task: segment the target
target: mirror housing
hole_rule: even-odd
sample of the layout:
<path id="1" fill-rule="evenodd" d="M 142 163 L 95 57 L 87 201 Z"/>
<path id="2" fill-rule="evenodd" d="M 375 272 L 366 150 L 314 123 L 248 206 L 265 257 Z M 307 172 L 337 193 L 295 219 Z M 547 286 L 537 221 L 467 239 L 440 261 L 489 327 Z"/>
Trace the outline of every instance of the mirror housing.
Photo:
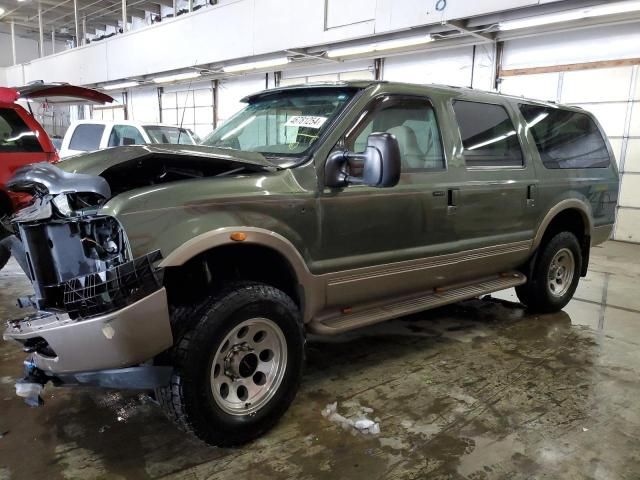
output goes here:
<path id="1" fill-rule="evenodd" d="M 361 184 L 378 188 L 393 187 L 399 182 L 401 167 L 401 156 L 397 139 L 391 134 L 385 133 L 373 133 L 368 137 L 365 151 L 361 153 L 356 153 L 343 150 L 334 152 L 329 156 L 325 165 L 325 184 L 330 187 L 335 188 L 345 187 L 349 184 Z M 362 176 L 350 175 L 346 170 L 347 164 L 353 169 L 362 169 Z"/>

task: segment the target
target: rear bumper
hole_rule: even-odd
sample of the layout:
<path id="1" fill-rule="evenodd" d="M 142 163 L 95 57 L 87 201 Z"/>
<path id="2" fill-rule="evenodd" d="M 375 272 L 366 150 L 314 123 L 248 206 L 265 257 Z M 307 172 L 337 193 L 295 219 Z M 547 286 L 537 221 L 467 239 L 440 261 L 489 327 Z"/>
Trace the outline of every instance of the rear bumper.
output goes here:
<path id="1" fill-rule="evenodd" d="M 31 361 L 36 368 L 52 374 L 64 374 L 122 368 L 143 363 L 170 347 L 174 343 L 170 324 L 166 290 L 162 288 L 153 293 L 119 310 L 95 317 L 82 320 L 74 320 L 64 313 L 41 312 L 20 320 L 11 321 L 2 338 L 19 342 L 26 350 L 32 352 Z"/>

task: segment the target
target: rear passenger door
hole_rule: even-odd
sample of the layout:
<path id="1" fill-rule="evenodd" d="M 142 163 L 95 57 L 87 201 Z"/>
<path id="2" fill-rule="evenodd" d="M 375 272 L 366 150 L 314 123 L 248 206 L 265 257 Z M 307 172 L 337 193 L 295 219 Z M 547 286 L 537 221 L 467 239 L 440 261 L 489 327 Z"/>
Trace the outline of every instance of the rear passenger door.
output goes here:
<path id="1" fill-rule="evenodd" d="M 494 269 L 511 268 L 527 258 L 529 245 L 534 236 L 534 230 L 539 209 L 535 166 L 530 157 L 527 147 L 521 140 L 522 128 L 517 114 L 507 102 L 488 103 L 462 97 L 450 103 L 460 136 L 457 157 L 461 162 L 459 191 L 455 192 L 450 202 L 454 205 L 455 225 L 461 249 L 471 251 L 483 249 L 479 254 L 493 259 L 485 265 L 479 265 L 478 273 L 495 273 Z"/>

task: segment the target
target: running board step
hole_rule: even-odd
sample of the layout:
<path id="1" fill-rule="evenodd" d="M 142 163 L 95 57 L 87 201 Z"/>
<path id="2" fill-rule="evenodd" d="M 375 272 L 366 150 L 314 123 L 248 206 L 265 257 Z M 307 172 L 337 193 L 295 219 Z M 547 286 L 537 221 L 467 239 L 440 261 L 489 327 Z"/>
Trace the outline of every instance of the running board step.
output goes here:
<path id="1" fill-rule="evenodd" d="M 311 332 L 324 335 L 332 335 L 381 322 L 386 320 L 403 316 L 434 308 L 524 284 L 527 279 L 522 273 L 514 271 L 505 273 L 493 277 L 485 278 L 478 282 L 454 285 L 448 287 L 434 289 L 425 294 L 408 296 L 403 297 L 391 303 L 383 303 L 379 302 L 360 308 L 355 308 L 347 313 L 337 312 L 314 320 L 308 325 Z"/>

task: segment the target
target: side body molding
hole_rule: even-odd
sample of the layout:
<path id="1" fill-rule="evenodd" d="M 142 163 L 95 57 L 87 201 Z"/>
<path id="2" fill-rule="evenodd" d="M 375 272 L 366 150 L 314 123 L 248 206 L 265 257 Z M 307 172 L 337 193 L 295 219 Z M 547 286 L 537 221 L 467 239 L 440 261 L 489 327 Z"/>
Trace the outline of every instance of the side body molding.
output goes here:
<path id="1" fill-rule="evenodd" d="M 313 275 L 309 270 L 306 263 L 298 250 L 291 242 L 281 235 L 272 231 L 254 227 L 235 226 L 237 227 L 224 227 L 201 234 L 191 239 L 173 251 L 158 265 L 163 268 L 180 266 L 199 254 L 220 246 L 234 244 L 250 244 L 263 246 L 274 250 L 282 255 L 289 263 L 295 274 L 302 291 L 301 296 L 303 303 L 303 317 L 305 322 L 310 321 L 313 315 L 323 308 L 325 297 L 325 283 L 318 277 Z M 234 232 L 242 232 L 246 234 L 246 239 L 241 242 L 233 241 L 229 236 Z"/>

